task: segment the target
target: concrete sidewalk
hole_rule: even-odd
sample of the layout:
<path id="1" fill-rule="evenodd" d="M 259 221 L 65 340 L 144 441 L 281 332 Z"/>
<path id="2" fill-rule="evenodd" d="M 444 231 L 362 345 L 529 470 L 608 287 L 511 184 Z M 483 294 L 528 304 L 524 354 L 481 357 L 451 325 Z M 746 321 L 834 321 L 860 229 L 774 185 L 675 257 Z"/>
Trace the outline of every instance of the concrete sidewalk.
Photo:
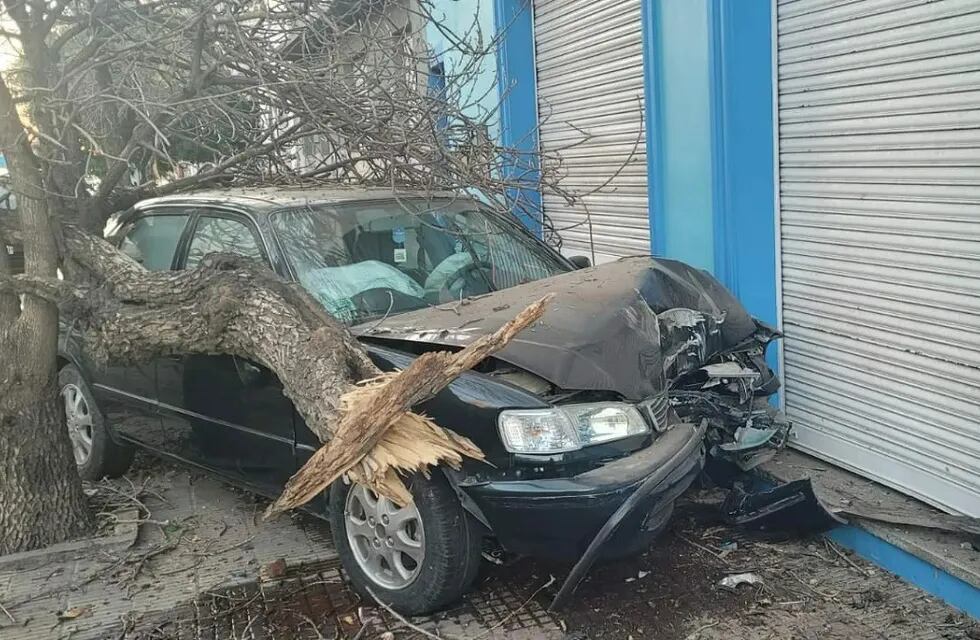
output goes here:
<path id="1" fill-rule="evenodd" d="M 108 552 L 96 548 L 76 559 L 56 560 L 31 569 L 0 570 L 0 602 L 15 621 L 0 612 L 0 638 L 4 640 L 194 638 L 196 640 L 351 637 L 364 625 L 369 639 L 399 624 L 393 617 L 359 606 L 358 598 L 346 587 L 326 523 L 303 513 L 280 517 L 267 523 L 259 520 L 266 502 L 201 473 L 187 471 L 144 458 L 134 474 L 148 479 L 140 499 L 150 514 L 140 526 L 137 541 L 131 548 Z M 522 606 L 527 597 L 505 585 L 497 585 L 471 594 L 455 610 L 416 622 L 434 630 L 487 637 L 550 640 L 561 636 L 556 620 L 535 601 Z M 284 574 L 262 579 L 263 568 L 283 558 L 287 561 Z M 114 483 L 121 491 L 131 491 L 132 485 L 124 480 Z M 134 478 L 135 486 L 143 486 L 144 478 Z"/>

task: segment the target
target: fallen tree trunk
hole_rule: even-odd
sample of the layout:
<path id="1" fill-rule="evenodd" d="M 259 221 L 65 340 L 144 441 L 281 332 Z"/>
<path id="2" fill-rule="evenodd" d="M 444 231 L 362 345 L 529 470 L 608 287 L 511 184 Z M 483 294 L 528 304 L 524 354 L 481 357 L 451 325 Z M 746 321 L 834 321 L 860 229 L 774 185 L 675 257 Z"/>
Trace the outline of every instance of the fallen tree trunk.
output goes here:
<path id="1" fill-rule="evenodd" d="M 422 470 L 439 462 L 458 465 L 457 453 L 482 459 L 482 454 L 471 441 L 440 427 L 426 418 L 410 412 L 412 406 L 433 396 L 458 376 L 507 344 L 518 333 L 541 317 L 548 299 L 544 297 L 530 305 L 497 331 L 476 341 L 457 353 L 437 352 L 422 354 L 405 370 L 346 394 L 341 418 L 333 438 L 317 451 L 288 483 L 282 495 L 266 512 L 267 516 L 304 504 L 321 492 L 342 474 L 349 471 L 352 480 L 365 484 L 402 505 L 411 501 L 411 496 L 397 475 L 398 471 Z"/>
<path id="2" fill-rule="evenodd" d="M 428 466 L 440 464 L 458 465 L 464 457 L 482 458 L 482 452 L 470 441 L 410 411 L 412 406 L 433 396 L 463 372 L 506 345 L 516 334 L 543 315 L 546 298 L 534 303 L 497 332 L 456 353 L 430 353 L 422 355 L 400 374 L 382 374 L 350 332 L 297 285 L 286 283 L 258 262 L 226 254 L 210 254 L 197 269 L 176 272 L 148 271 L 104 241 L 77 228 L 66 225 L 64 233 L 69 281 L 23 276 L 0 278 L 0 291 L 16 291 L 58 302 L 88 351 L 102 362 L 134 363 L 168 355 L 196 354 L 229 354 L 255 361 L 275 373 L 308 426 L 325 444 L 291 480 L 282 496 L 269 508 L 267 515 L 303 505 L 345 472 L 400 504 L 412 500 L 397 472 L 425 471 Z"/>

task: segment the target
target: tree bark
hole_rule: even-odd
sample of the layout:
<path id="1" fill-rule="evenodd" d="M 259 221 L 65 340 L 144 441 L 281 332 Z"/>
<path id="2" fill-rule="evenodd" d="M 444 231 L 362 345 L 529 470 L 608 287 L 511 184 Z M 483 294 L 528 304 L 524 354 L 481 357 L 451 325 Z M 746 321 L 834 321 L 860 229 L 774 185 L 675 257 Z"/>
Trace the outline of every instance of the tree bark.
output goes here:
<path id="1" fill-rule="evenodd" d="M 10 291 L 0 291 L 0 553 L 28 550 L 79 536 L 91 530 L 94 521 L 89 513 L 56 399 L 55 371 L 58 339 L 58 308 L 48 298 L 26 295 L 22 302 Z M 56 281 L 58 260 L 55 229 L 48 215 L 47 202 L 40 171 L 6 85 L 0 81 L 0 150 L 6 155 L 12 190 L 19 195 L 17 211 L 25 258 L 24 277 Z M 0 278 L 8 277 L 4 263 L 0 269 Z"/>
<path id="2" fill-rule="evenodd" d="M 36 402 L 12 413 L 0 412 L 0 555 L 39 548 L 63 541 L 80 538 L 90 533 L 93 520 L 79 482 L 61 410 L 57 402 L 57 391 L 53 383 L 46 386 Z"/>

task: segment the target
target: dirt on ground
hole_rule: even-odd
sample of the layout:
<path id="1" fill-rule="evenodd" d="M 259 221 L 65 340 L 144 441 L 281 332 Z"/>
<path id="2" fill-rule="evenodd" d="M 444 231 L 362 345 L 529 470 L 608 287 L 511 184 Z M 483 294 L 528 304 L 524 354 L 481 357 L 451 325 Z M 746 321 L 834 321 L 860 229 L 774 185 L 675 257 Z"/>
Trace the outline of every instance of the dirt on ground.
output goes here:
<path id="1" fill-rule="evenodd" d="M 596 566 L 580 587 L 570 607 L 560 614 L 569 640 L 623 639 L 692 640 L 774 639 L 785 640 L 931 639 L 948 638 L 980 639 L 980 624 L 900 579 L 855 556 L 820 535 L 809 539 L 762 539 L 720 524 L 714 511 L 698 500 L 703 497 L 694 492 L 680 505 L 672 527 L 647 552 L 638 557 Z M 564 577 L 562 569 L 525 561 L 491 571 L 486 579 L 535 584 L 553 573 Z M 751 573 L 760 584 L 742 584 L 732 589 L 718 586 L 723 577 Z M 555 594 L 552 589 L 539 595 L 545 601 Z"/>
<path id="2" fill-rule="evenodd" d="M 363 602 L 343 586 L 339 572 L 333 577 L 323 570 L 304 569 L 264 596 L 264 608 L 255 616 L 246 609 L 260 597 L 256 588 L 227 593 L 215 606 L 238 618 L 237 629 L 264 630 L 254 637 L 413 640 L 435 637 L 450 640 L 497 638 L 584 640 L 735 640 L 980 639 L 980 625 L 923 592 L 818 536 L 808 539 L 764 539 L 724 526 L 695 492 L 680 506 L 672 527 L 644 555 L 596 566 L 579 588 L 567 609 L 542 618 L 569 567 L 503 556 L 503 565 L 486 564 L 474 591 L 461 608 L 439 615 L 405 622 Z M 507 600 L 494 605 L 496 617 L 484 615 L 476 631 L 435 624 L 473 615 L 500 593 L 509 593 Z M 728 588 L 718 585 L 725 577 L 748 573 L 757 583 Z M 321 635 L 319 620 L 336 620 L 329 635 Z M 131 637 L 159 638 L 175 636 L 138 634 Z"/>
<path id="3" fill-rule="evenodd" d="M 13 608 L 19 601 L 3 591 L 4 576 L 0 574 L 0 601 L 11 607 L 17 623 L 0 619 L 0 638 L 154 640 L 330 639 L 441 640 L 682 640 L 951 639 L 980 640 L 980 625 L 907 583 L 817 536 L 809 539 L 764 539 L 730 527 L 719 521 L 718 496 L 708 491 L 690 491 L 679 503 L 669 529 L 641 556 L 594 566 L 564 611 L 546 611 L 571 566 L 494 554 L 499 564 L 486 563 L 475 589 L 447 612 L 407 621 L 357 598 L 341 570 L 324 521 L 300 514 L 271 523 L 257 523 L 265 501 L 196 472 L 148 461 L 134 480 L 118 481 L 118 495 L 138 494 L 146 509 L 138 543 L 119 557 L 92 562 L 87 575 L 75 565 L 61 569 L 41 568 L 26 604 Z M 39 589 L 49 589 L 53 570 L 73 575 L 58 597 L 40 602 Z M 86 611 L 78 620 L 57 623 L 51 608 Z M 721 580 L 745 573 L 750 583 L 725 588 Z M 103 574 L 115 567 L 132 578 L 121 581 L 117 570 L 108 581 Z"/>

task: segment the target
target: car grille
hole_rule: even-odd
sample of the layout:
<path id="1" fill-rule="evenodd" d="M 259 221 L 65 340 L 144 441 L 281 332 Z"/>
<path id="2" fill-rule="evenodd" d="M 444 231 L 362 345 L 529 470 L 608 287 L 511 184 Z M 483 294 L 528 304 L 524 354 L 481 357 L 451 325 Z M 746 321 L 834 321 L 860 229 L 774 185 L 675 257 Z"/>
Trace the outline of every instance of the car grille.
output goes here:
<path id="1" fill-rule="evenodd" d="M 670 406 L 667 394 L 665 392 L 649 398 L 640 403 L 639 407 L 654 428 L 658 432 L 664 432 L 667 428 L 668 414 Z"/>

